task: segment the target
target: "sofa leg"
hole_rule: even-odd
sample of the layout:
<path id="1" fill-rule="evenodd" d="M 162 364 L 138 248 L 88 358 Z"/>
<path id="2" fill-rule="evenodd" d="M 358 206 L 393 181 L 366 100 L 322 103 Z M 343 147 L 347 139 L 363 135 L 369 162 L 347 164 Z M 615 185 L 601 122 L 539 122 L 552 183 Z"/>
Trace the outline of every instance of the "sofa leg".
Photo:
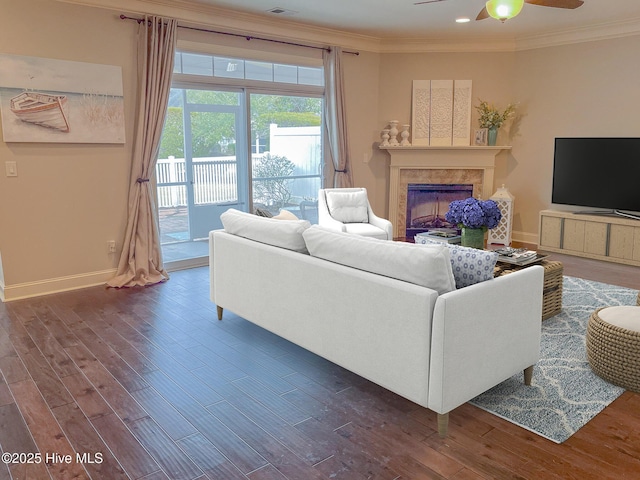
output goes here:
<path id="1" fill-rule="evenodd" d="M 533 373 L 534 366 L 530 366 L 525 369 L 524 370 L 524 381 L 525 385 L 530 386 L 532 381 Z"/>
<path id="2" fill-rule="evenodd" d="M 438 432 L 440 437 L 443 438 L 447 437 L 448 431 L 448 427 L 449 415 L 450 414 L 447 413 L 443 414 L 438 414 L 437 417 Z"/>
<path id="3" fill-rule="evenodd" d="M 218 320 L 222 320 L 223 316 L 223 307 L 217 306 L 217 314 Z"/>

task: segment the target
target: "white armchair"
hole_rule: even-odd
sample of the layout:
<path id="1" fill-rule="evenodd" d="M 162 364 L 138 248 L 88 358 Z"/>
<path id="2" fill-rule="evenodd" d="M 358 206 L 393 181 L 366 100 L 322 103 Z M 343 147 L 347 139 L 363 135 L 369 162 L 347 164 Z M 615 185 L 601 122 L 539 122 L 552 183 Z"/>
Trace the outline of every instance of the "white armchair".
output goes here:
<path id="1" fill-rule="evenodd" d="M 338 231 L 387 240 L 393 240 L 393 228 L 391 222 L 375 215 L 368 200 L 366 188 L 334 188 L 332 189 L 320 189 L 318 196 L 318 224 L 323 227 Z"/>

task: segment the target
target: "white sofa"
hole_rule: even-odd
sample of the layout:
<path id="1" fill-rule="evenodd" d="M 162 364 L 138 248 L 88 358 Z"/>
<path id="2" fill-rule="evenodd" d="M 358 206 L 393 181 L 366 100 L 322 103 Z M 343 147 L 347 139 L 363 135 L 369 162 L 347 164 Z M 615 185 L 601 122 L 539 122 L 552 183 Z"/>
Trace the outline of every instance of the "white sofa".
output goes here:
<path id="1" fill-rule="evenodd" d="M 439 245 L 425 250 L 422 246 L 378 240 L 325 230 L 317 226 L 310 228 L 307 221 L 269 219 L 233 211 L 223 222 L 225 229 L 210 232 L 210 294 L 221 320 L 225 309 L 437 413 L 440 436 L 447 434 L 448 412 L 517 373 L 525 370 L 525 383 L 530 382 L 532 368 L 539 358 L 542 301 L 543 269 L 537 266 L 458 289 L 450 285 L 451 271 L 450 253 L 445 245 Z M 306 254 L 307 246 L 315 254 L 332 256 L 331 246 L 338 256 L 329 260 Z M 373 256 L 370 264 L 377 273 L 366 271 L 367 256 Z M 348 259 L 341 264 L 340 253 Z"/>

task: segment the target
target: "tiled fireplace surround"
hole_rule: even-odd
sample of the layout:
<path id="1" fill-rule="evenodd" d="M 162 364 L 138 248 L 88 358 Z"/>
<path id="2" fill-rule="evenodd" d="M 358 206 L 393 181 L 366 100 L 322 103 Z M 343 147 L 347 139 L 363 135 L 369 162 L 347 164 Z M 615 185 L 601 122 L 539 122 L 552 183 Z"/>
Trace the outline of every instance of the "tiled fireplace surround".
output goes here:
<path id="1" fill-rule="evenodd" d="M 386 147 L 391 158 L 390 170 L 389 218 L 394 228 L 394 237 L 404 237 L 406 229 L 406 213 L 408 184 L 468 184 L 473 185 L 473 196 L 488 199 L 493 193 L 494 174 L 496 157 L 501 151 L 511 147 L 494 147 L 471 146 L 467 147 Z"/>

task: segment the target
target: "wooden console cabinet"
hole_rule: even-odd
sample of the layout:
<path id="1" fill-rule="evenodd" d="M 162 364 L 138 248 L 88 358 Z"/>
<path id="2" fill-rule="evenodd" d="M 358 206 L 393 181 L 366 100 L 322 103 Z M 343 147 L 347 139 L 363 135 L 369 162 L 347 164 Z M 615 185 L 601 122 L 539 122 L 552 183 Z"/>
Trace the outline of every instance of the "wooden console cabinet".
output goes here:
<path id="1" fill-rule="evenodd" d="M 540 214 L 539 241 L 539 250 L 561 253 L 631 265 L 640 266 L 640 221 L 621 217 L 582 214 L 553 210 L 542 210 Z"/>

